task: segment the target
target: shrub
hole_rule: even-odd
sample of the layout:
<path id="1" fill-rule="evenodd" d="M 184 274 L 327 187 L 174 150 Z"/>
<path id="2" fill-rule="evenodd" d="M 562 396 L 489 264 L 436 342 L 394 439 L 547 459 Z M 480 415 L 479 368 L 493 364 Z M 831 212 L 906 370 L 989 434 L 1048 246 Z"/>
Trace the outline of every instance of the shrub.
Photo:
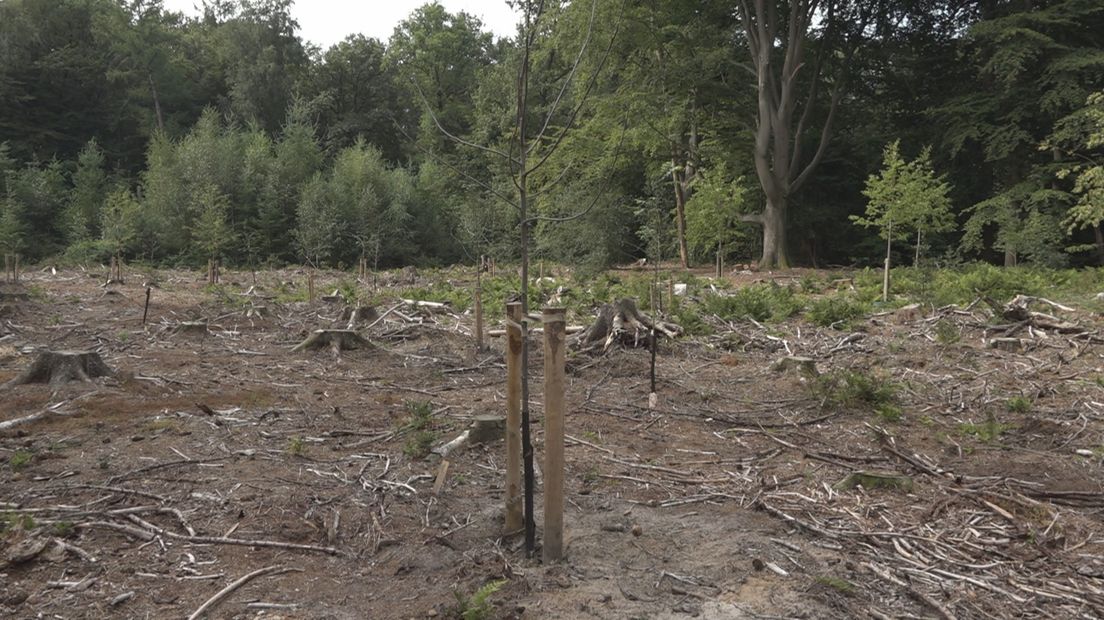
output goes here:
<path id="1" fill-rule="evenodd" d="M 761 322 L 773 320 L 778 321 L 784 320 L 798 313 L 804 305 L 802 299 L 797 296 L 792 289 L 771 283 L 750 286 L 739 289 L 733 294 L 727 296 L 709 295 L 704 298 L 702 305 L 704 311 L 716 315 L 724 320 L 745 320 L 750 319 Z"/>
<path id="2" fill-rule="evenodd" d="M 868 313 L 870 308 L 868 304 L 848 296 L 830 296 L 815 301 L 809 306 L 806 312 L 806 318 L 816 325 L 830 327 L 840 324 L 847 324 L 856 319 L 863 317 Z"/>

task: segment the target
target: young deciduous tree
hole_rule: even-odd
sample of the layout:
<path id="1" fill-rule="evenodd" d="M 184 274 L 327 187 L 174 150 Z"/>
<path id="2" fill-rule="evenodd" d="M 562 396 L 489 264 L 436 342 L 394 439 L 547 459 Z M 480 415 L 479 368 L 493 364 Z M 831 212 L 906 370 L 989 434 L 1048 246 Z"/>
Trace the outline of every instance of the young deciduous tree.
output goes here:
<path id="1" fill-rule="evenodd" d="M 943 179 L 935 175 L 930 160 L 930 148 L 925 148 L 917 158 L 910 162 L 900 156 L 899 141 L 894 141 L 885 147 L 882 172 L 868 177 L 864 193 L 868 202 L 865 216 L 851 216 L 852 220 L 861 226 L 878 228 L 880 235 L 887 243 L 885 266 L 887 283 L 893 239 L 904 240 L 914 236 L 916 240 L 914 266 L 919 264 L 923 233 L 945 232 L 953 226 L 954 222 L 950 209 L 949 186 Z M 889 291 L 883 291 L 884 297 Z"/>
<path id="2" fill-rule="evenodd" d="M 743 177 L 731 178 L 724 167 L 720 166 L 712 170 L 701 170 L 694 183 L 694 193 L 686 205 L 686 235 L 691 252 L 700 257 L 713 251 L 717 252 L 718 264 L 731 243 L 747 236 L 747 224 L 740 221 L 746 204 L 746 190 Z"/>
<path id="3" fill-rule="evenodd" d="M 125 187 L 118 187 L 107 195 L 103 207 L 100 227 L 102 231 L 102 239 L 117 262 L 135 240 L 137 232 L 136 223 L 142 207 L 131 191 Z"/>

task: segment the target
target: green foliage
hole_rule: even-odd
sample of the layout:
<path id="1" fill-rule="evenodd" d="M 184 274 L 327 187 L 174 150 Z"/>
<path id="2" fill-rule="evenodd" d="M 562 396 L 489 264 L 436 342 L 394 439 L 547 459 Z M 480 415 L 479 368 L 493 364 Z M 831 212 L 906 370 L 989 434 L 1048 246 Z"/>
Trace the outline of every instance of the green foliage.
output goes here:
<path id="1" fill-rule="evenodd" d="M 1015 413 L 1025 413 L 1031 410 L 1032 404 L 1031 399 L 1021 396 L 1016 396 L 1008 399 L 1005 404 L 1008 411 Z"/>
<path id="2" fill-rule="evenodd" d="M 404 454 L 411 459 L 422 459 L 429 455 L 434 444 L 438 438 L 438 433 L 431 431 L 421 430 L 415 432 L 407 439 L 403 449 Z"/>
<path id="3" fill-rule="evenodd" d="M 944 318 L 939 320 L 935 326 L 935 330 L 936 340 L 940 345 L 947 346 L 958 343 L 961 339 L 961 332 L 957 325 L 948 319 Z"/>
<path id="4" fill-rule="evenodd" d="M 306 452 L 306 442 L 301 436 L 294 436 L 289 439 L 287 449 L 288 454 L 295 456 L 303 456 Z"/>
<path id="5" fill-rule="evenodd" d="M 702 301 L 703 312 L 716 315 L 726 321 L 732 320 L 779 321 L 784 320 L 800 312 L 803 307 L 803 300 L 790 288 L 771 283 L 752 285 L 738 289 L 731 295 L 706 295 Z"/>
<path id="6" fill-rule="evenodd" d="M 77 156 L 77 166 L 71 178 L 72 185 L 66 210 L 66 235 L 68 243 L 73 243 L 91 240 L 99 236 L 101 220 L 100 213 L 107 196 L 107 179 L 104 153 L 93 138 Z"/>
<path id="7" fill-rule="evenodd" d="M 936 177 L 932 168 L 930 148 L 925 148 L 917 158 L 907 163 L 901 156 L 899 150 L 899 141 L 894 141 L 885 147 L 883 161 L 883 168 L 879 175 L 868 177 L 863 194 L 869 199 L 865 217 L 851 216 L 852 220 L 863 227 L 877 227 L 882 238 L 889 240 L 917 237 L 916 255 L 918 261 L 920 254 L 920 237 L 924 234 L 938 233 L 950 230 L 954 223 L 950 209 L 949 186 L 942 178 Z"/>
<path id="8" fill-rule="evenodd" d="M 25 450 L 16 450 L 9 459 L 9 465 L 13 471 L 18 471 L 30 464 L 33 459 L 34 455 L 32 452 Z"/>
<path id="9" fill-rule="evenodd" d="M 852 321 L 863 317 L 870 312 L 870 305 L 853 297 L 844 295 L 832 295 L 811 301 L 805 313 L 806 318 L 813 323 L 825 327 L 847 328 Z"/>
<path id="10" fill-rule="evenodd" d="M 497 580 L 486 583 L 473 593 L 467 597 L 458 592 L 454 593 L 457 599 L 458 615 L 464 620 L 487 620 L 493 612 L 493 608 L 489 600 L 492 595 L 500 590 L 509 581 L 505 580 Z"/>
<path id="11" fill-rule="evenodd" d="M 9 188 L 4 200 L 0 205 L 0 250 L 5 254 L 21 252 L 24 246 L 24 227 L 22 215 L 22 206 L 15 197 L 13 189 Z"/>
<path id="12" fill-rule="evenodd" d="M 820 376 L 812 385 L 813 394 L 827 405 L 848 408 L 863 408 L 875 411 L 884 419 L 899 419 L 900 413 L 896 408 L 897 386 L 891 382 L 878 376 L 859 371 L 841 371 Z"/>
<path id="13" fill-rule="evenodd" d="M 12 513 L 0 513 L 0 534 L 13 530 L 29 531 L 39 527 L 31 515 Z"/>
<path id="14" fill-rule="evenodd" d="M 722 164 L 713 170 L 699 172 L 693 184 L 693 195 L 686 205 L 686 236 L 690 248 L 699 259 L 715 253 L 719 247 L 729 247 L 736 241 L 748 235 L 747 224 L 741 224 L 739 217 L 746 211 L 746 187 L 743 177 L 732 178 Z"/>
<path id="15" fill-rule="evenodd" d="M 1001 423 L 998 422 L 991 411 L 987 416 L 986 421 L 980 424 L 974 423 L 962 423 L 958 425 L 959 434 L 972 436 L 986 443 L 991 443 L 997 441 L 1001 435 L 1014 427 L 1014 425 Z"/>

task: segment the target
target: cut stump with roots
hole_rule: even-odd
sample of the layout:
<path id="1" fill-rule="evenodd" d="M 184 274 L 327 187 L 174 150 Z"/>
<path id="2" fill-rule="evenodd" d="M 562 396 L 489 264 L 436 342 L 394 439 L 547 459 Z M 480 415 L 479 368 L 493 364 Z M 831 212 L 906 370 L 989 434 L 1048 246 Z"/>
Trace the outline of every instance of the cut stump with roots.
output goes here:
<path id="1" fill-rule="evenodd" d="M 76 380 L 88 382 L 94 378 L 114 375 L 113 371 L 105 364 L 98 353 L 91 351 L 45 351 L 40 353 L 31 365 L 20 375 L 5 384 L 4 388 L 35 383 L 46 383 L 52 386 L 57 386 Z"/>
<path id="2" fill-rule="evenodd" d="M 371 343 L 353 330 L 321 329 L 314 331 L 302 342 L 292 348 L 292 352 L 297 352 L 309 349 L 320 349 L 328 346 L 336 355 L 343 350 L 351 350 L 371 347 Z"/>
<path id="3" fill-rule="evenodd" d="M 647 346 L 651 329 L 672 339 L 682 333 L 682 328 L 676 324 L 654 320 L 642 314 L 638 309 L 634 300 L 625 298 L 613 303 L 603 305 L 599 310 L 595 321 L 585 330 L 575 337 L 574 342 L 575 347 L 581 350 L 597 350 L 606 351 L 616 342 L 626 346 Z"/>

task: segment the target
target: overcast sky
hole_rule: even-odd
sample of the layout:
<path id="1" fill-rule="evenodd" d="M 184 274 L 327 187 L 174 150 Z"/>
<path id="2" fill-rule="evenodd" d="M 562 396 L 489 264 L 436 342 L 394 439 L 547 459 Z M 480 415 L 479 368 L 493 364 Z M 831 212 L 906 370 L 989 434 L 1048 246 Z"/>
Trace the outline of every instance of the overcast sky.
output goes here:
<path id="1" fill-rule="evenodd" d="M 300 25 L 300 36 L 306 40 L 325 48 L 343 39 L 350 34 L 359 33 L 385 41 L 389 39 L 396 25 L 417 8 L 429 0 L 296 0 L 291 12 Z M 512 36 L 515 31 L 516 16 L 507 6 L 505 0 L 439 0 L 448 10 L 455 13 L 461 10 L 481 18 L 485 28 L 490 30 L 500 37 Z M 194 7 L 200 4 L 199 0 L 164 0 L 164 6 L 168 9 L 194 15 L 198 13 Z"/>

